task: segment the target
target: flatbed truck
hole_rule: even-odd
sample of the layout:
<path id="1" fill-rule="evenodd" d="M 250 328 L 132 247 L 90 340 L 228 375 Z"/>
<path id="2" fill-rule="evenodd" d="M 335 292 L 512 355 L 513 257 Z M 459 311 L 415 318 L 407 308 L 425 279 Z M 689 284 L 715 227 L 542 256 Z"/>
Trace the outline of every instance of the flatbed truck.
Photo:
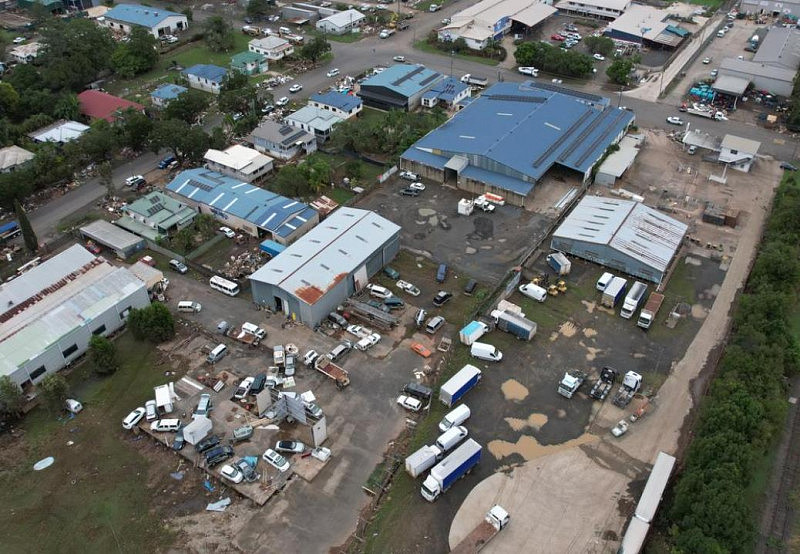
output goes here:
<path id="1" fill-rule="evenodd" d="M 644 307 L 641 311 L 637 323 L 638 326 L 644 329 L 650 328 L 664 300 L 664 295 L 656 292 L 652 292 L 649 297 Z"/>
<path id="2" fill-rule="evenodd" d="M 503 529 L 508 525 L 510 518 L 508 512 L 499 505 L 494 505 L 487 513 L 483 520 L 461 541 L 451 550 L 451 554 L 471 554 L 479 552 Z"/>
<path id="3" fill-rule="evenodd" d="M 337 388 L 343 388 L 349 385 L 350 381 L 348 372 L 344 369 L 332 362 L 328 356 L 320 356 L 314 361 L 314 366 L 316 370 L 322 373 L 336 382 Z"/>

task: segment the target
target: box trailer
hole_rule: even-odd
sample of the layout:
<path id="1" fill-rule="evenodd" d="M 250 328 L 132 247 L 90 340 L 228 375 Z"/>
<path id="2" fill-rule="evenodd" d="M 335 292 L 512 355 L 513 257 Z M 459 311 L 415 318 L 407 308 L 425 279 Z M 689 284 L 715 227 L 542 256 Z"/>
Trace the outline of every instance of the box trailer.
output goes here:
<path id="1" fill-rule="evenodd" d="M 616 305 L 624 296 L 628 281 L 620 277 L 615 277 L 608 285 L 603 293 L 601 301 L 601 305 L 613 309 Z"/>
<path id="2" fill-rule="evenodd" d="M 644 296 L 647 290 L 647 285 L 639 281 L 636 281 L 625 298 L 620 314 L 621 317 L 629 320 L 636 311 Z"/>
<path id="3" fill-rule="evenodd" d="M 512 334 L 518 338 L 524 340 L 529 341 L 535 336 L 537 329 L 537 324 L 524 317 L 508 312 L 495 310 L 491 312 L 491 316 L 495 323 L 498 329 Z"/>
<path id="4" fill-rule="evenodd" d="M 445 492 L 459 479 L 468 473 L 479 463 L 482 450 L 481 446 L 473 439 L 469 439 L 433 468 L 421 487 L 421 495 L 427 500 L 432 502 Z"/>
<path id="5" fill-rule="evenodd" d="M 484 323 L 477 321 L 472 321 L 460 330 L 459 337 L 462 343 L 466 345 L 471 345 L 489 331 L 489 327 Z"/>
<path id="6" fill-rule="evenodd" d="M 563 253 L 559 252 L 555 252 L 548 255 L 546 259 L 549 266 L 560 276 L 569 274 L 571 270 L 571 263 Z"/>
<path id="7" fill-rule="evenodd" d="M 407 472 L 414 478 L 418 477 L 442 459 L 443 451 L 437 447 L 425 445 L 405 459 L 405 467 Z"/>
<path id="8" fill-rule="evenodd" d="M 479 382 L 482 376 L 481 370 L 471 364 L 467 364 L 458 372 L 445 383 L 444 383 L 440 389 L 439 399 L 448 407 L 454 406 L 463 396 Z"/>

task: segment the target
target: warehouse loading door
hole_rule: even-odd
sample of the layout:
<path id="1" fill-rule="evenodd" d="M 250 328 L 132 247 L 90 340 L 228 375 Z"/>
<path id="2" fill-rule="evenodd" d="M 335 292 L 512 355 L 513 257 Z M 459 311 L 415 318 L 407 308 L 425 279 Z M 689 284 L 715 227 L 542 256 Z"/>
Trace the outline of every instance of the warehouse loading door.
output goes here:
<path id="1" fill-rule="evenodd" d="M 368 277 L 367 272 L 366 265 L 363 265 L 355 271 L 354 276 L 354 285 L 356 292 L 360 291 L 367 285 L 368 281 Z"/>

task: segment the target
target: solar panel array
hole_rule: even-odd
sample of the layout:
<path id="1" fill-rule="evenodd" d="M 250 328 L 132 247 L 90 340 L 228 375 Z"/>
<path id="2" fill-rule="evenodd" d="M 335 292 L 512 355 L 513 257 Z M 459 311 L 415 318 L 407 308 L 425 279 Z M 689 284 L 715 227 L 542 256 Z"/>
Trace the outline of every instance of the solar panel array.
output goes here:
<path id="1" fill-rule="evenodd" d="M 415 69 L 404 75 L 395 80 L 392 84 L 394 86 L 398 86 L 402 84 L 402 83 L 425 70 L 425 66 L 417 66 Z"/>

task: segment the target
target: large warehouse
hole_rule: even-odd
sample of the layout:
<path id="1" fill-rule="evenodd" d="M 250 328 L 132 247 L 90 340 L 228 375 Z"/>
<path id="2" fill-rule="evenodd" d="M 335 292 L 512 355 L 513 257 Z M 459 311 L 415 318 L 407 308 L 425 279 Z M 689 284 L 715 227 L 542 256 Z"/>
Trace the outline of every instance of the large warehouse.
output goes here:
<path id="1" fill-rule="evenodd" d="M 400 227 L 373 212 L 344 207 L 334 212 L 321 223 L 250 276 L 253 301 L 284 313 L 313 328 L 347 298 L 364 287 L 370 278 L 394 258 L 399 249 Z"/>
<path id="2" fill-rule="evenodd" d="M 646 280 L 658 283 L 662 281 L 673 258 L 676 254 L 688 229 L 687 225 L 651 208 L 634 201 L 593 196 L 587 196 L 581 200 L 554 233 L 551 243 L 553 249 L 577 256 Z"/>
<path id="3" fill-rule="evenodd" d="M 633 112 L 611 106 L 607 98 L 547 84 L 529 81 L 522 83 L 505 82 L 495 84 L 444 124 L 419 140 L 401 155 L 401 166 L 436 182 L 456 185 L 460 188 L 478 194 L 490 192 L 505 196 L 508 203 L 521 206 L 538 181 L 555 165 L 577 172 L 583 181 L 590 178 L 592 169 L 608 148 L 620 140 L 634 120 Z"/>
<path id="4" fill-rule="evenodd" d="M 145 284 L 127 269 L 114 266 L 104 259 L 93 255 L 80 245 L 75 245 L 28 271 L 16 279 L 4 284 L 0 290 L 0 304 L 7 309 L 0 316 L 0 375 L 7 375 L 16 383 L 25 388 L 40 381 L 46 374 L 58 371 L 86 352 L 90 338 L 94 335 L 109 335 L 124 325 L 128 313 L 131 308 L 144 308 L 150 303 Z"/>
<path id="5" fill-rule="evenodd" d="M 261 239 L 271 239 L 286 246 L 294 241 L 319 222 L 319 215 L 315 210 L 304 203 L 278 195 L 272 192 L 204 168 L 181 171 L 166 187 L 166 190 L 181 201 L 191 206 L 199 212 L 212 215 L 225 225 Z"/>
<path id="6" fill-rule="evenodd" d="M 444 79 L 444 75 L 420 65 L 396 64 L 367 79 L 361 84 L 358 95 L 362 100 L 364 105 L 384 110 L 398 109 L 405 111 L 410 111 L 420 105 L 422 96 L 437 84 Z"/>

